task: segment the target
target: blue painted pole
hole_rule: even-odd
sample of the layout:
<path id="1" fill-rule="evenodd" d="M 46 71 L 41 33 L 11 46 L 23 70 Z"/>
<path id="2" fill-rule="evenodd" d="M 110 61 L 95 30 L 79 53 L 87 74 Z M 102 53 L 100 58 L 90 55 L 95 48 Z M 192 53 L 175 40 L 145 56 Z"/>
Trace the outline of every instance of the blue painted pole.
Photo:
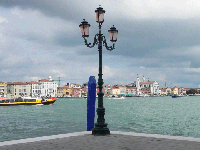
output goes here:
<path id="1" fill-rule="evenodd" d="M 96 83 L 95 76 L 90 76 L 88 84 L 88 90 L 87 105 L 87 131 L 91 131 L 94 127 L 95 110 L 95 106 L 96 94 Z"/>

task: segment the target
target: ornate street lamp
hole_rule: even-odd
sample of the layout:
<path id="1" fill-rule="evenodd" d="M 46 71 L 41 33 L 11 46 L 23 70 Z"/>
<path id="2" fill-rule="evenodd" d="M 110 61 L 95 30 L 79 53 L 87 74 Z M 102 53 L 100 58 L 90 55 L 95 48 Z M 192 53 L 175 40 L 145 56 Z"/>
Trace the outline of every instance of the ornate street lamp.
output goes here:
<path id="1" fill-rule="evenodd" d="M 81 30 L 82 36 L 83 37 L 89 37 L 89 31 L 90 23 L 89 25 L 87 21 L 84 20 L 86 19 L 83 19 L 83 22 L 80 22 L 83 24 L 79 25 L 79 26 Z"/>
<path id="2" fill-rule="evenodd" d="M 102 45 L 106 47 L 106 49 L 112 51 L 114 48 L 115 50 L 115 43 L 113 43 L 113 46 L 107 46 L 106 38 L 101 33 L 101 28 L 103 21 L 104 23 L 104 18 L 105 10 L 103 10 L 103 8 L 99 6 L 100 7 L 95 10 L 96 16 L 96 22 L 99 23 L 99 33 L 95 35 L 94 40 L 94 42 L 91 46 L 91 43 L 87 43 L 87 41 L 86 37 L 89 37 L 89 30 L 90 24 L 88 24 L 88 22 L 84 20 L 79 26 L 81 30 L 82 36 L 84 38 L 85 44 L 87 47 L 91 48 L 95 46 L 96 45 L 98 45 L 99 57 L 99 72 L 98 77 L 99 75 L 98 82 L 98 86 L 99 90 L 98 95 L 98 107 L 96 111 L 97 111 L 98 118 L 97 119 L 97 123 L 95 123 L 95 126 L 91 133 L 94 135 L 106 135 L 111 133 L 107 127 L 107 125 L 109 124 L 105 123 L 104 114 L 105 116 L 105 109 L 103 106 L 103 97 L 104 93 L 102 92 L 103 86 L 102 86 L 104 82 L 103 83 L 102 74 Z M 116 42 L 117 40 L 117 36 L 118 30 L 117 31 L 113 24 L 113 27 L 108 30 L 110 37 L 110 41 L 112 42 Z"/>

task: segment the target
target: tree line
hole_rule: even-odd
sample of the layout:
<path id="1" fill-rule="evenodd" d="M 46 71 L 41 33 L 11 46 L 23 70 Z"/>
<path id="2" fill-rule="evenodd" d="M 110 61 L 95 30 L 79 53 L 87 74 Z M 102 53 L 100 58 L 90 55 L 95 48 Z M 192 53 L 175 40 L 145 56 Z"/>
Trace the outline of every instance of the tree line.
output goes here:
<path id="1" fill-rule="evenodd" d="M 187 91 L 186 90 L 186 94 L 200 94 L 200 91 L 196 89 L 191 89 Z"/>

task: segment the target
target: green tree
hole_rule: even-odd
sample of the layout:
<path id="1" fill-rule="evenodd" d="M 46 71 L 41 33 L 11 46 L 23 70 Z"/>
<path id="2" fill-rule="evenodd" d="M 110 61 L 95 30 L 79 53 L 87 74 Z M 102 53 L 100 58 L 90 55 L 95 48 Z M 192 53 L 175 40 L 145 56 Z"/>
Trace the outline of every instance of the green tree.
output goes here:
<path id="1" fill-rule="evenodd" d="M 186 90 L 186 94 L 193 94 L 198 93 L 196 89 L 191 89 L 187 91 Z"/>

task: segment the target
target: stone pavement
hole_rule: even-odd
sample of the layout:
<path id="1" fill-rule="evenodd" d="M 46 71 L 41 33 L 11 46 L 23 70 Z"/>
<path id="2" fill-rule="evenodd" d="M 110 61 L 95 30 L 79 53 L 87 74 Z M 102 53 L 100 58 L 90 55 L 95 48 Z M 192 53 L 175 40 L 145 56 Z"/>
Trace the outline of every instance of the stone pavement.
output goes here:
<path id="1" fill-rule="evenodd" d="M 128 132 L 112 131 L 110 135 L 104 136 L 97 136 L 91 135 L 91 131 L 86 131 L 82 132 L 77 132 L 73 133 L 48 136 L 33 138 L 18 140 L 0 142 L 0 150 L 52 150 L 58 150 L 62 149 L 67 150 L 105 150 L 109 149 L 110 150 L 122 150 L 120 149 L 129 150 L 200 150 L 200 138 L 185 137 L 175 136 L 160 135 L 154 134 L 148 134 Z"/>

